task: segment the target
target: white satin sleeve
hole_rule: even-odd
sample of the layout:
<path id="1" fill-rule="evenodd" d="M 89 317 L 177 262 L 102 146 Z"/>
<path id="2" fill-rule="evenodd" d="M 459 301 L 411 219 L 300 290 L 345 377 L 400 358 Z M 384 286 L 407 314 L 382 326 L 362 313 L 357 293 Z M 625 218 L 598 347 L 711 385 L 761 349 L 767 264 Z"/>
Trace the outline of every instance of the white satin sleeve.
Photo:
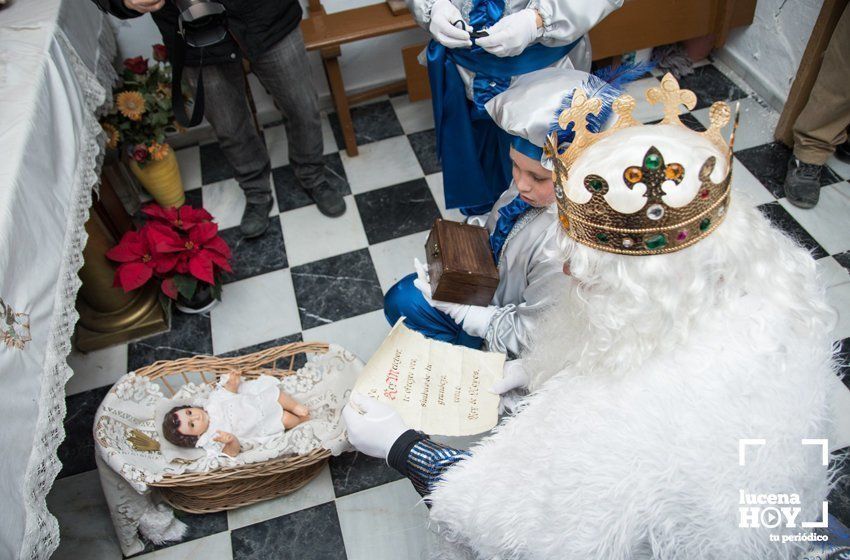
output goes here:
<path id="1" fill-rule="evenodd" d="M 406 4 L 409 10 L 418 24 L 427 30 L 430 22 L 431 9 L 436 0 L 406 0 Z"/>
<path id="2" fill-rule="evenodd" d="M 612 12 L 622 6 L 624 0 L 533 0 L 527 4 L 529 8 L 534 9 L 538 12 L 543 22 L 543 36 L 539 41 L 549 46 L 556 46 L 570 43 L 585 35 L 598 23 Z"/>
<path id="3" fill-rule="evenodd" d="M 563 265 L 559 257 L 546 248 L 552 245 L 545 239 L 539 241 L 534 248 L 535 253 L 531 260 L 531 265 L 527 273 L 528 283 L 522 294 L 522 301 L 517 304 L 509 304 L 497 309 L 490 322 L 484 337 L 490 351 L 500 352 L 517 357 L 529 347 L 531 336 L 540 320 L 541 314 L 555 303 L 560 294 L 569 288 L 571 278 L 563 274 Z M 556 235 L 556 229 L 552 228 L 545 237 Z"/>

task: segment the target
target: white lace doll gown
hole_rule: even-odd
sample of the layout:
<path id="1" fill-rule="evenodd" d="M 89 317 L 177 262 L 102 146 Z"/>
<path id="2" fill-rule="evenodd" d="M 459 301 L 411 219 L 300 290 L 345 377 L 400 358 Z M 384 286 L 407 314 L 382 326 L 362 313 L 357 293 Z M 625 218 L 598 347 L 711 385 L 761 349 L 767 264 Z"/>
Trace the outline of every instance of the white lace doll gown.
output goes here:
<path id="1" fill-rule="evenodd" d="M 226 380 L 222 378 L 221 383 L 212 391 L 204 409 L 209 417 L 209 428 L 198 439 L 196 446 L 204 448 L 211 457 L 222 455 L 224 444 L 214 441 L 218 431 L 231 433 L 238 439 L 241 445 L 261 444 L 285 431 L 282 422 L 283 410 L 278 401 L 280 395 L 279 380 L 265 374 L 254 380 L 242 381 L 236 394 L 222 387 Z"/>

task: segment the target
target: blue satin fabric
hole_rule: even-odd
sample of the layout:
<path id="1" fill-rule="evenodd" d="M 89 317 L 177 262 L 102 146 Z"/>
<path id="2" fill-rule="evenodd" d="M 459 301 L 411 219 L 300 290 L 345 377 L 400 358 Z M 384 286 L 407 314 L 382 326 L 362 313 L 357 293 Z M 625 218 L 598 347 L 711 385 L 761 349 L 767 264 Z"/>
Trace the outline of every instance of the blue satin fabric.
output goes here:
<path id="1" fill-rule="evenodd" d="M 509 154 L 511 136 L 496 125 L 485 111 L 484 104 L 507 88 L 512 77 L 547 67 L 566 56 L 579 41 L 560 47 L 547 47 L 539 43 L 530 46 L 518 56 L 501 58 L 475 47 L 471 49 L 447 49 L 432 39 L 426 51 L 436 131 L 437 151 L 442 164 L 446 207 L 451 208 L 478 206 L 477 214 L 487 211 L 511 182 L 511 165 Z M 476 73 L 473 83 L 473 103 L 467 100 L 463 82 L 455 64 Z"/>
<path id="2" fill-rule="evenodd" d="M 490 236 L 490 243 L 495 262 L 498 263 L 500 254 L 508 235 L 521 215 L 529 209 L 531 205 L 518 196 L 498 210 L 500 215 L 493 233 Z"/>
<path id="3" fill-rule="evenodd" d="M 429 338 L 438 340 L 475 349 L 479 349 L 484 341 L 480 338 L 469 335 L 448 315 L 432 307 L 425 299 L 420 291 L 414 286 L 413 282 L 416 278 L 416 274 L 410 274 L 399 281 L 385 294 L 384 305 L 384 313 L 390 325 L 394 325 L 400 317 L 405 316 L 405 325 Z"/>

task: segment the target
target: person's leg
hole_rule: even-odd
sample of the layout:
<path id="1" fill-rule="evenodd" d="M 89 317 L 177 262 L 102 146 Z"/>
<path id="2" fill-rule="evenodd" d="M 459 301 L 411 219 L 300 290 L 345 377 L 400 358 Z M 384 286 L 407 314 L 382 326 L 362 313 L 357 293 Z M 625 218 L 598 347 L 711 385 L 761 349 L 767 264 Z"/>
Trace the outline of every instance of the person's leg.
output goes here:
<path id="1" fill-rule="evenodd" d="M 282 408 L 286 411 L 288 411 L 298 416 L 306 417 L 310 414 L 306 406 L 300 403 L 295 399 L 283 391 L 280 391 L 278 401 Z"/>
<path id="2" fill-rule="evenodd" d="M 272 202 L 269 158 L 265 146 L 256 129 L 248 106 L 242 69 L 239 63 L 226 63 L 203 66 L 205 104 L 204 115 L 212 126 L 225 157 L 234 170 L 236 180 L 244 192 L 248 203 L 242 218 L 241 231 L 247 238 L 262 234 L 268 226 L 268 215 Z M 183 72 L 192 89 L 196 87 L 199 69 L 195 67 L 186 67 Z"/>
<path id="3" fill-rule="evenodd" d="M 449 316 L 434 308 L 426 301 L 419 290 L 414 286 L 413 282 L 416 278 L 416 274 L 410 274 L 399 281 L 385 294 L 384 305 L 384 313 L 390 325 L 394 325 L 400 317 L 405 316 L 405 325 L 429 338 L 477 349 L 482 346 L 482 339 L 468 334 Z"/>
<path id="4" fill-rule="evenodd" d="M 789 164 L 789 169 L 785 184 L 786 196 L 791 203 L 804 208 L 813 207 L 818 201 L 820 189 L 820 170 L 838 146 L 847 141 L 847 129 L 850 124 L 850 88 L 847 83 L 850 72 L 850 5 L 844 11 L 835 29 L 825 53 L 822 65 L 807 103 L 795 122 L 794 131 L 794 157 Z"/>
<path id="5" fill-rule="evenodd" d="M 289 160 L 298 183 L 316 202 L 320 210 L 328 216 L 339 216 L 346 210 L 342 196 L 329 186 L 325 179 L 322 132 L 317 95 L 313 83 L 300 28 L 297 28 L 252 63 L 253 71 L 270 92 L 282 113 L 288 140 Z"/>

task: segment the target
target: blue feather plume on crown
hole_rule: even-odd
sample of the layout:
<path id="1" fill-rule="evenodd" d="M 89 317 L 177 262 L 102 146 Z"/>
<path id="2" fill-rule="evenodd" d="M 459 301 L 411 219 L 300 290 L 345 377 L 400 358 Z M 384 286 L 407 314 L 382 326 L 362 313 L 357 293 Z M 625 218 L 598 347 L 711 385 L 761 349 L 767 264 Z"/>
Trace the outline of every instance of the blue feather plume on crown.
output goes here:
<path id="1" fill-rule="evenodd" d="M 589 99 L 598 97 L 602 102 L 602 107 L 598 115 L 587 115 L 588 130 L 592 132 L 599 132 L 612 114 L 612 104 L 623 92 L 626 85 L 645 76 L 657 65 L 654 61 L 642 62 L 622 64 L 617 67 L 610 66 L 599 69 L 588 76 L 581 86 Z M 558 140 L 558 151 L 562 151 L 561 147 L 574 139 L 574 123 L 570 123 L 566 129 L 561 129 L 558 123 L 558 117 L 566 109 L 570 108 L 572 103 L 573 91 L 569 91 L 565 96 L 555 113 L 555 117 L 549 129 L 549 134 L 556 132 Z"/>

